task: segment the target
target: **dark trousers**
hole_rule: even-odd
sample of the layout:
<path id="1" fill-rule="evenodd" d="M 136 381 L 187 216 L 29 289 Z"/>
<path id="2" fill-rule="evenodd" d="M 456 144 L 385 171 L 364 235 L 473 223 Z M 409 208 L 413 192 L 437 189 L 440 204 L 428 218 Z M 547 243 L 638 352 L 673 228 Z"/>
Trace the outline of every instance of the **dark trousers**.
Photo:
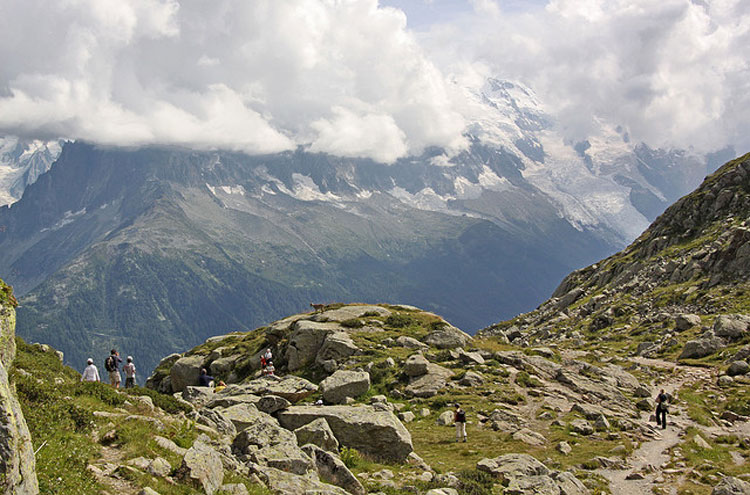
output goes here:
<path id="1" fill-rule="evenodd" d="M 666 408 L 657 407 L 656 413 L 657 425 L 661 425 L 663 430 L 666 428 L 666 418 L 667 412 Z"/>

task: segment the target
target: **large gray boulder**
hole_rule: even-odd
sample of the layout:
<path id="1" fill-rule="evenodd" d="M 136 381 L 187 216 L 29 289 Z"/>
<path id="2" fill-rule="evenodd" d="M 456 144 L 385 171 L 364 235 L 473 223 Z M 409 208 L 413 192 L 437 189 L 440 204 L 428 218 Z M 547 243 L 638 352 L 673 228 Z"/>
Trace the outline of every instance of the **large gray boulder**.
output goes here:
<path id="1" fill-rule="evenodd" d="M 693 314 L 680 314 L 675 317 L 675 327 L 677 331 L 684 331 L 699 325 L 701 324 L 701 320 L 700 316 Z"/>
<path id="2" fill-rule="evenodd" d="M 316 362 L 319 364 L 329 360 L 342 361 L 351 356 L 361 351 L 355 344 L 349 334 L 343 331 L 339 331 L 327 335 L 322 344 L 316 356 Z"/>
<path id="3" fill-rule="evenodd" d="M 734 376 L 743 375 L 750 373 L 750 364 L 745 361 L 735 361 L 730 364 L 727 370 L 727 374 L 730 376 Z"/>
<path id="4" fill-rule="evenodd" d="M 401 335 L 396 340 L 396 345 L 410 349 L 425 350 L 429 349 L 429 346 L 411 337 Z"/>
<path id="5" fill-rule="evenodd" d="M 287 408 L 291 406 L 291 402 L 281 397 L 274 395 L 265 395 L 256 403 L 256 407 L 262 412 L 271 415 L 279 411 Z"/>
<path id="6" fill-rule="evenodd" d="M 408 357 L 404 365 L 404 372 L 407 376 L 412 377 L 416 377 L 424 375 L 428 372 L 428 368 L 429 362 L 421 353 L 417 353 Z"/>
<path id="7" fill-rule="evenodd" d="M 209 439 L 203 435 L 196 440 L 191 448 L 186 452 L 181 465 L 178 469 L 175 475 L 177 479 L 193 486 L 198 489 L 202 489 L 207 495 L 212 495 L 222 486 L 224 474 L 222 462 L 220 454 L 209 445 Z"/>
<path id="8" fill-rule="evenodd" d="M 349 495 L 345 490 L 339 487 L 322 482 L 313 477 L 307 476 L 301 476 L 278 469 L 270 467 L 255 467 L 254 471 L 269 489 L 276 495 L 306 494 L 323 495 Z"/>
<path id="9" fill-rule="evenodd" d="M 247 427 L 236 436 L 232 444 L 232 451 L 242 460 L 249 460 L 260 465 L 272 467 L 297 474 L 305 474 L 314 468 L 312 460 L 298 448 L 296 437 L 294 433 L 280 426 L 276 420 L 267 415 L 255 423 Z"/>
<path id="10" fill-rule="evenodd" d="M 552 476 L 560 490 L 561 495 L 589 495 L 590 491 L 582 482 L 571 473 L 566 471 L 555 473 Z"/>
<path id="11" fill-rule="evenodd" d="M 201 407 L 205 405 L 213 399 L 214 399 L 214 389 L 210 387 L 188 386 L 182 391 L 182 398 L 197 407 Z"/>
<path id="12" fill-rule="evenodd" d="M 170 381 L 173 392 L 182 392 L 188 386 L 196 386 L 198 385 L 201 368 L 203 367 L 204 357 L 197 355 L 181 357 L 173 364 L 170 371 Z"/>
<path id="13" fill-rule="evenodd" d="M 348 398 L 355 398 L 364 394 L 369 390 L 370 384 L 370 377 L 368 373 L 364 371 L 352 371 L 338 370 L 320 383 L 320 389 L 322 393 L 324 401 L 329 404 L 341 404 Z"/>
<path id="14" fill-rule="evenodd" d="M 441 349 L 452 349 L 465 347 L 472 339 L 470 335 L 453 326 L 445 324 L 442 328 L 433 331 L 421 340 L 426 344 Z"/>
<path id="15" fill-rule="evenodd" d="M 239 404 L 226 408 L 218 408 L 216 409 L 224 418 L 233 423 L 237 431 L 241 431 L 254 424 L 260 421 L 265 421 L 272 418 L 266 414 L 261 413 L 253 404 Z"/>
<path id="16" fill-rule="evenodd" d="M 432 397 L 445 387 L 453 372 L 448 369 L 432 363 L 429 363 L 427 367 L 427 373 L 421 376 L 413 377 L 408 385 L 405 389 L 405 393 L 410 396 L 424 398 Z"/>
<path id="17" fill-rule="evenodd" d="M 294 406 L 278 414 L 279 423 L 287 429 L 294 430 L 319 418 L 325 419 L 341 445 L 355 449 L 374 458 L 387 461 L 403 462 L 413 450 L 411 437 L 408 431 L 393 413 L 368 406 Z"/>
<path id="18" fill-rule="evenodd" d="M 325 450 L 333 452 L 337 452 L 339 447 L 339 443 L 327 422 L 324 418 L 319 418 L 311 422 L 294 430 L 297 440 L 298 445 L 313 444 Z"/>
<path id="19" fill-rule="evenodd" d="M 539 476 L 527 476 L 509 479 L 507 487 L 503 491 L 503 495 L 560 495 L 560 490 L 558 486 L 551 477 L 544 475 Z"/>
<path id="20" fill-rule="evenodd" d="M 7 494 L 36 495 L 39 491 L 35 467 L 35 458 L 30 434 L 13 386 L 9 382 L 7 370 L 15 358 L 15 311 L 12 307 L 0 305 L 0 492 Z"/>
<path id="21" fill-rule="evenodd" d="M 711 495 L 750 495 L 750 483 L 731 476 L 725 476 L 714 488 L 711 493 Z"/>
<path id="22" fill-rule="evenodd" d="M 366 495 L 367 491 L 346 466 L 341 459 L 337 456 L 312 444 L 307 444 L 301 448 L 312 460 L 320 478 L 324 481 L 340 487 L 353 495 Z"/>
<path id="23" fill-rule="evenodd" d="M 293 325 L 293 330 L 289 338 L 286 354 L 287 364 L 289 371 L 295 371 L 303 367 L 315 362 L 317 355 L 327 336 L 332 333 L 339 331 L 341 327 L 336 323 L 318 322 L 307 320 L 298 320 Z"/>
<path id="24" fill-rule="evenodd" d="M 217 410 L 205 408 L 196 413 L 198 414 L 197 422 L 206 426 L 208 426 L 225 435 L 232 437 L 237 433 L 234 423 L 227 418 Z"/>
<path id="25" fill-rule="evenodd" d="M 246 394 L 251 394 L 259 396 L 268 395 L 275 395 L 283 398 L 293 403 L 303 399 L 318 391 L 318 386 L 311 382 L 303 378 L 292 375 L 287 375 L 283 377 L 273 376 L 268 376 L 259 378 L 242 385 L 232 386 L 222 391 L 222 395 L 227 397 L 235 395 Z"/>
<path id="26" fill-rule="evenodd" d="M 493 459 L 486 458 L 481 460 L 477 463 L 477 469 L 491 474 L 503 480 L 509 481 L 518 478 L 532 476 L 549 475 L 550 471 L 545 465 L 533 457 L 527 454 L 505 454 Z"/>
<path id="27" fill-rule="evenodd" d="M 722 315 L 715 318 L 713 329 L 715 335 L 731 339 L 737 339 L 747 334 L 750 330 L 750 316 L 742 315 Z"/>
<path id="28" fill-rule="evenodd" d="M 716 336 L 707 336 L 695 340 L 691 340 L 686 343 L 678 359 L 701 358 L 712 354 L 724 348 L 725 344 L 721 338 Z"/>

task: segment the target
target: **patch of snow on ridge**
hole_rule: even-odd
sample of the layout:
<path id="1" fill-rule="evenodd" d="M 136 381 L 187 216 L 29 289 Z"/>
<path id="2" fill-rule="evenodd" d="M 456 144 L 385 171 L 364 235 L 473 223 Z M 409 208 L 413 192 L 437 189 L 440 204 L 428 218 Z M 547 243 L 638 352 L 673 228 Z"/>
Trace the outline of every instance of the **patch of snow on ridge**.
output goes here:
<path id="1" fill-rule="evenodd" d="M 304 201 L 314 201 L 339 202 L 342 198 L 330 192 L 322 193 L 311 177 L 297 173 L 293 173 L 292 178 L 294 182 L 294 190 L 289 194 L 298 199 Z"/>
<path id="2" fill-rule="evenodd" d="M 442 212 L 446 213 L 459 214 L 456 212 L 451 212 L 447 205 L 447 201 L 455 198 L 449 197 L 443 197 L 439 195 L 431 188 L 425 188 L 413 194 L 398 185 L 387 192 L 392 196 L 406 204 L 422 210 Z"/>
<path id="3" fill-rule="evenodd" d="M 76 212 L 68 211 L 64 212 L 63 218 L 59 220 L 56 224 L 51 227 L 42 229 L 40 232 L 43 232 L 51 230 L 53 231 L 58 230 L 63 227 L 75 221 L 79 217 L 86 214 L 87 210 L 84 208 Z"/>

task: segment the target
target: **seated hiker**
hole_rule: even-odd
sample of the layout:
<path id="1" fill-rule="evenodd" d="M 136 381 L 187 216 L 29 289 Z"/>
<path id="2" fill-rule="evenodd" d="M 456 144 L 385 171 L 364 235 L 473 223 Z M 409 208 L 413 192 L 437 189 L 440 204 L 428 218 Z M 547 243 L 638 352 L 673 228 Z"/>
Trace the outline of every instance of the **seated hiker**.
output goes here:
<path id="1" fill-rule="evenodd" d="M 214 386 L 214 377 L 211 376 L 207 374 L 207 370 L 205 368 L 201 368 L 201 373 L 199 377 L 199 386 L 206 387 L 210 387 Z"/>

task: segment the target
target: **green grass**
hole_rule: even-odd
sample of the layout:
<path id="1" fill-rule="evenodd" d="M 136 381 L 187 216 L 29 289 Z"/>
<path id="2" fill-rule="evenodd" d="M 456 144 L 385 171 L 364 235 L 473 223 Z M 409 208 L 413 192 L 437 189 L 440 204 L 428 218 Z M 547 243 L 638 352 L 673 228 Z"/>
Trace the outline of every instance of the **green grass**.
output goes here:
<path id="1" fill-rule="evenodd" d="M 697 423 L 704 426 L 712 426 L 714 423 L 709 400 L 702 394 L 694 389 L 685 387 L 679 390 L 678 395 L 679 400 L 686 404 L 688 417 Z"/>

